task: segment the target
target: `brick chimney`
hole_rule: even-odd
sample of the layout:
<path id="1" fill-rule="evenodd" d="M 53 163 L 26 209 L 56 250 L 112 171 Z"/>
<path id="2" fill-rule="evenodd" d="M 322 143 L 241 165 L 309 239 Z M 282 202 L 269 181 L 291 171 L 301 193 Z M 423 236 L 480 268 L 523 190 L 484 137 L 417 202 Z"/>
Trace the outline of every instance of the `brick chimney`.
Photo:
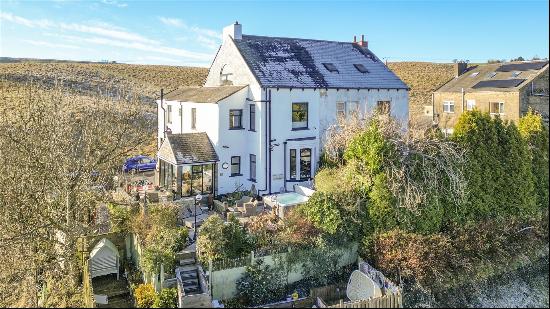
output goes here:
<path id="1" fill-rule="evenodd" d="M 462 61 L 454 63 L 454 67 L 455 77 L 459 77 L 461 75 L 465 72 L 466 72 L 467 68 L 467 63 Z"/>
<path id="2" fill-rule="evenodd" d="M 356 36 L 354 36 L 354 40 L 353 43 L 363 47 L 368 48 L 368 41 L 365 40 L 364 35 L 361 35 L 361 40 L 358 42 L 357 43 Z"/>
<path id="3" fill-rule="evenodd" d="M 223 29 L 223 41 L 224 41 L 229 37 L 233 38 L 235 40 L 241 40 L 242 38 L 242 25 L 237 21 L 233 24 L 228 26 Z"/>

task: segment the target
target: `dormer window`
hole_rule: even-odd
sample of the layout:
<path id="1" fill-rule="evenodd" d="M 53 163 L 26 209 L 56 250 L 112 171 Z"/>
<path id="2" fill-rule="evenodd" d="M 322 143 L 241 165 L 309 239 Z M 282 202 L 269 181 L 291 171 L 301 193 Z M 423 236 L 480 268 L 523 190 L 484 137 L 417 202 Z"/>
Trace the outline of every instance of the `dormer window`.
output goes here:
<path id="1" fill-rule="evenodd" d="M 354 64 L 354 66 L 359 72 L 364 73 L 369 73 L 369 72 L 363 64 Z"/>
<path id="2" fill-rule="evenodd" d="M 330 72 L 337 73 L 339 73 L 338 69 L 336 67 L 333 63 L 322 63 L 325 68 Z"/>

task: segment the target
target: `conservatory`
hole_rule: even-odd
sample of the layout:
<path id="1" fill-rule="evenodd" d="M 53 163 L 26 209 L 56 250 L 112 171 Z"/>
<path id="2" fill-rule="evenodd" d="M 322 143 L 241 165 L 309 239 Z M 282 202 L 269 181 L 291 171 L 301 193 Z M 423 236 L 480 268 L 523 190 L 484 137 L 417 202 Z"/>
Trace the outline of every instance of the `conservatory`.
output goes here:
<path id="1" fill-rule="evenodd" d="M 159 186 L 167 190 L 175 192 L 176 197 L 184 197 L 193 196 L 199 194 L 215 194 L 216 174 L 218 157 L 212 144 L 206 133 L 184 133 L 180 134 L 168 134 L 166 138 L 161 145 L 158 154 L 158 182 Z"/>

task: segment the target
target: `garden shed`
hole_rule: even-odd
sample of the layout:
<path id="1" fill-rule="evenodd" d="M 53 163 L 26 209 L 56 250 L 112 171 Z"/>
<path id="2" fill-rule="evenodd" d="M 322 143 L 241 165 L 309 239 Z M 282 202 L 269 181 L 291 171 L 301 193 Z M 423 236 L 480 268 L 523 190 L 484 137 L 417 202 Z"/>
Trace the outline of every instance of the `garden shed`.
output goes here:
<path id="1" fill-rule="evenodd" d="M 120 256 L 118 250 L 114 244 L 109 240 L 107 238 L 103 238 L 98 242 L 92 250 L 90 254 L 91 276 L 92 278 L 111 274 L 117 274 L 117 281 L 119 277 Z"/>

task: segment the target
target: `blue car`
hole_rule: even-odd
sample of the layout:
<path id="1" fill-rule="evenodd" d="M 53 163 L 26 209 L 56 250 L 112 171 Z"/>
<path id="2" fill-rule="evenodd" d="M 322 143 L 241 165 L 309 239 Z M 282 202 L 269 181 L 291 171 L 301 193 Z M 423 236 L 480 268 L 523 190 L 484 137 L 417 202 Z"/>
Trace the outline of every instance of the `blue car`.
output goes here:
<path id="1" fill-rule="evenodd" d="M 128 173 L 128 172 L 132 173 L 146 171 L 154 170 L 156 167 L 156 160 L 146 156 L 140 155 L 127 159 L 123 167 L 124 172 Z"/>

